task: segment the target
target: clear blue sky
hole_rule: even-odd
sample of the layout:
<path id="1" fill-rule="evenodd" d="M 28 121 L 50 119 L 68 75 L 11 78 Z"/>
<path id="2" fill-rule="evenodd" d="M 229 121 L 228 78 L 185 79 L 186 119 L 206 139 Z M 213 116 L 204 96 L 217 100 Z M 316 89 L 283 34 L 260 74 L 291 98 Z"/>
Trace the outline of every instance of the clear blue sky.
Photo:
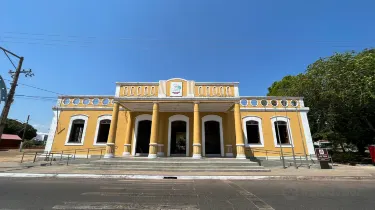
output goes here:
<path id="1" fill-rule="evenodd" d="M 325 57 L 338 52 L 374 47 L 375 43 L 375 1 L 336 0 L 292 1 L 267 0 L 263 1 L 247 0 L 138 0 L 99 1 L 86 0 L 34 1 L 2 0 L 0 4 L 0 45 L 25 57 L 23 68 L 30 68 L 36 73 L 34 78 L 20 78 L 20 82 L 26 84 L 65 94 L 115 94 L 115 81 L 155 81 L 177 77 L 199 81 L 239 81 L 241 95 L 265 95 L 269 86 L 275 81 L 289 74 L 295 74 L 305 71 L 306 67 L 320 57 Z M 41 131 L 48 131 L 52 116 L 51 108 L 56 102 L 16 98 L 9 117 L 24 121 L 29 113 L 31 117 L 31 123 Z M 55 96 L 57 95 L 20 85 L 16 94 L 44 96 Z M 13 67 L 4 55 L 0 53 L 0 74 L 5 78 L 10 79 L 7 71 Z"/>

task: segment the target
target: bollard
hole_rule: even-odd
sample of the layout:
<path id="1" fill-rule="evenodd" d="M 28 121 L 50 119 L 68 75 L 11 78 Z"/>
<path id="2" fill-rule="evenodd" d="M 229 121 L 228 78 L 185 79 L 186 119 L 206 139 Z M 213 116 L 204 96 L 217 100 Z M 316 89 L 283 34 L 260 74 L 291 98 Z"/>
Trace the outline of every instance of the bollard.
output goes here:
<path id="1" fill-rule="evenodd" d="M 37 155 L 37 152 L 35 152 L 35 154 L 34 158 L 33 163 L 35 163 Z"/>
<path id="2" fill-rule="evenodd" d="M 25 152 L 24 151 L 21 159 L 21 164 L 23 161 L 23 160 Z"/>
<path id="3" fill-rule="evenodd" d="M 69 161 L 70 153 L 69 155 L 68 153 L 67 167 L 69 163 Z"/>
<path id="4" fill-rule="evenodd" d="M 88 147 L 87 152 L 87 160 L 89 156 L 89 153 L 90 149 Z"/>
<path id="5" fill-rule="evenodd" d="M 268 155 L 267 150 L 265 150 L 266 152 L 266 160 L 268 160 Z"/>
<path id="6" fill-rule="evenodd" d="M 76 149 L 73 151 L 75 151 L 74 154 L 74 161 L 76 157 Z"/>
<path id="7" fill-rule="evenodd" d="M 54 154 L 52 152 L 52 158 L 50 158 L 50 165 L 52 165 L 53 156 Z"/>
<path id="8" fill-rule="evenodd" d="M 101 159 L 102 155 L 102 151 L 104 150 L 100 149 L 100 158 L 98 159 Z"/>
<path id="9" fill-rule="evenodd" d="M 60 162 L 62 160 L 63 154 L 63 150 L 61 153 Z"/>

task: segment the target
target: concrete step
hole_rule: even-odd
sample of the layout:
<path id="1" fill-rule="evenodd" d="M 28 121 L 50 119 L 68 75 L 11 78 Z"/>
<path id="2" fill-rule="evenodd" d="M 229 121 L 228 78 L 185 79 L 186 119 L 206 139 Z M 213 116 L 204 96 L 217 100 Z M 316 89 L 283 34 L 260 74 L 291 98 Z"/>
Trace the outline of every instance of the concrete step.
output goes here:
<path id="1" fill-rule="evenodd" d="M 95 167 L 80 167 L 81 170 L 121 170 L 142 171 L 158 171 L 167 172 L 165 171 L 174 172 L 270 172 L 270 169 L 268 169 L 260 167 L 252 168 L 253 167 L 245 168 L 236 168 L 232 169 L 228 168 L 224 168 L 220 169 L 216 168 L 160 168 L 156 169 L 152 167 L 138 168 L 127 168 L 129 169 L 117 168 L 113 167 L 109 168 Z"/>
<path id="2" fill-rule="evenodd" d="M 218 166 L 206 165 L 186 166 L 170 166 L 150 165 L 145 165 L 143 166 L 137 166 L 140 168 L 154 168 L 155 170 L 165 168 L 178 169 L 182 168 L 193 169 L 202 169 L 206 168 L 219 169 L 237 169 L 256 168 L 263 168 L 265 167 L 256 165 L 246 166 Z M 76 166 L 78 168 L 85 168 L 89 167 L 96 168 L 107 168 L 112 169 L 110 168 L 117 169 L 131 169 L 138 168 L 131 165 L 121 165 L 117 166 L 109 165 L 99 165 L 87 164 L 84 164 Z"/>
<path id="3" fill-rule="evenodd" d="M 150 165 L 164 167 L 170 167 L 174 166 L 179 167 L 192 167 L 203 166 L 201 167 L 208 166 L 222 167 L 231 166 L 257 166 L 260 164 L 256 163 L 188 163 L 190 162 L 183 163 L 179 162 L 173 163 L 169 162 L 156 162 L 152 163 L 146 162 L 123 162 L 119 163 L 109 162 L 91 162 L 87 164 L 92 166 L 99 165 L 104 166 L 102 165 L 115 166 L 113 167 L 122 166 L 131 166 L 135 167 L 140 166 L 148 166 Z"/>

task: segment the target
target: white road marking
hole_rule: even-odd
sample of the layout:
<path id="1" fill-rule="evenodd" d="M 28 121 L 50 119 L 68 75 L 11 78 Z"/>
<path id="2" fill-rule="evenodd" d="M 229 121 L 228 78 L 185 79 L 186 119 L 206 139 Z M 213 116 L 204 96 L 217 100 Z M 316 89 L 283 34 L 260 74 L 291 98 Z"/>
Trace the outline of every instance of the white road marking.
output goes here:
<path id="1" fill-rule="evenodd" d="M 274 208 L 273 208 L 264 201 L 260 199 L 260 198 L 248 191 L 242 187 L 234 183 L 229 180 L 224 180 L 226 181 L 223 181 L 233 188 L 236 189 L 237 192 L 248 200 L 260 210 L 274 210 Z"/>
<path id="2" fill-rule="evenodd" d="M 197 194 L 187 193 L 176 192 L 170 191 L 172 192 L 166 192 L 166 194 L 150 193 L 138 192 L 140 193 L 134 192 L 85 192 L 80 195 L 82 195 L 86 196 L 89 195 L 108 196 L 125 196 L 130 197 L 134 196 L 136 197 L 140 196 L 145 197 L 154 197 L 173 196 L 178 197 L 176 196 L 181 196 L 198 197 L 198 195 Z"/>
<path id="3" fill-rule="evenodd" d="M 200 209 L 195 205 L 184 205 L 176 204 L 178 205 L 170 204 L 146 204 L 132 203 L 110 202 L 64 202 L 64 205 L 56 205 L 52 208 L 55 209 L 71 209 L 69 210 L 78 209 L 161 209 L 159 210 L 174 209 L 195 210 Z"/>

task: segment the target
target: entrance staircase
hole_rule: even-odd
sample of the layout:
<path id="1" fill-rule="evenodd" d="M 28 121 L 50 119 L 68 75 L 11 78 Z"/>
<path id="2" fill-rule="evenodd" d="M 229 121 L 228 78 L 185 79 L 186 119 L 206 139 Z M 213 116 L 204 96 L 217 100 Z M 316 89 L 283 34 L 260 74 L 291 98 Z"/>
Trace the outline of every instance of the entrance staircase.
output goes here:
<path id="1" fill-rule="evenodd" d="M 92 160 L 86 163 L 72 163 L 76 165 L 77 169 L 86 170 L 120 170 L 138 172 L 147 171 L 170 172 L 241 172 L 268 172 L 271 170 L 261 166 L 256 162 L 251 161 L 248 159 L 244 160 L 240 160 L 233 158 L 213 158 L 193 159 L 190 157 L 174 157 L 150 159 L 146 157 L 130 157 L 128 158 L 118 158 L 108 159 Z"/>

